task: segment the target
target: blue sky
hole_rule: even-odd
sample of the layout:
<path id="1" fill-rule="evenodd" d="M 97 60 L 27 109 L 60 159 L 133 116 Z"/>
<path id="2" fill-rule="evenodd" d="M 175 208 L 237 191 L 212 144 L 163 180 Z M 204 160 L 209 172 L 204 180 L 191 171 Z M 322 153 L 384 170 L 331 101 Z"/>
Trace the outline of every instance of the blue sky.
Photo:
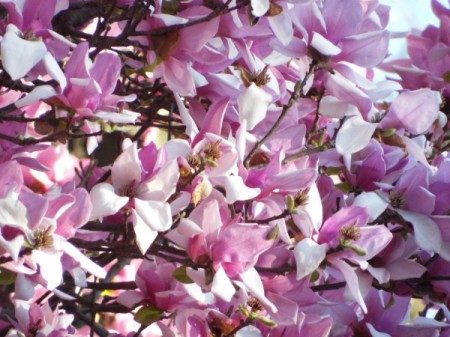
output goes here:
<path id="1" fill-rule="evenodd" d="M 412 29 L 419 29 L 421 30 L 430 24 L 438 25 L 438 21 L 432 12 L 431 7 L 431 0 L 380 0 L 381 3 L 391 6 L 389 30 L 393 32 L 406 32 Z M 390 45 L 390 50 L 391 58 L 402 58 L 406 57 L 406 45 L 402 39 L 392 39 Z M 448 0 L 439 1 L 448 5 Z"/>

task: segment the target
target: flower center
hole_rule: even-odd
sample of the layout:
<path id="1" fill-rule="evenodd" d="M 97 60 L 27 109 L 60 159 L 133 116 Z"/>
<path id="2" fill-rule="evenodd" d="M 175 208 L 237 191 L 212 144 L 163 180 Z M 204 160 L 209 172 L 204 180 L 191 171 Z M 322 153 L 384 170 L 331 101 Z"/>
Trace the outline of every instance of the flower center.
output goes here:
<path id="1" fill-rule="evenodd" d="M 45 229 L 37 229 L 34 233 L 34 243 L 33 247 L 34 249 L 45 248 L 52 248 L 54 243 L 53 238 L 51 232 L 51 227 L 49 227 Z"/>

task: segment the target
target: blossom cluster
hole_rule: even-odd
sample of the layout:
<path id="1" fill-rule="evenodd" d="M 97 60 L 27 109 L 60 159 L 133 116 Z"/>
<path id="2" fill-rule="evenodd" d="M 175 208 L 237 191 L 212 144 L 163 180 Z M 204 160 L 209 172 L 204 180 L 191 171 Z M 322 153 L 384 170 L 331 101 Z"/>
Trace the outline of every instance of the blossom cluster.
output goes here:
<path id="1" fill-rule="evenodd" d="M 389 7 L 376 0 L 173 0 L 135 1 L 0 0 L 0 336 L 201 337 L 261 337 L 450 336 L 450 132 L 447 118 L 450 111 L 450 6 L 431 0 L 432 7 L 441 24 L 407 35 L 409 58 L 387 62 Z M 375 67 L 387 72 L 385 81 L 374 80 Z"/>

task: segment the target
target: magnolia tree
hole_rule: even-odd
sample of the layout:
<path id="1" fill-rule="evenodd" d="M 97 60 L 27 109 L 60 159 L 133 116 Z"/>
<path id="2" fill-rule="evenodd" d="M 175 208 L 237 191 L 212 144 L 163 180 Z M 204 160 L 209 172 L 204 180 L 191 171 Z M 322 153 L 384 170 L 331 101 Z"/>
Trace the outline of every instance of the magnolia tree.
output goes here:
<path id="1" fill-rule="evenodd" d="M 450 8 L 435 0 L 431 6 L 441 25 L 406 35 L 409 59 L 387 62 L 389 8 L 375 0 L 112 0 L 0 0 L 1 64 L 0 87 L 0 336 L 53 337 L 79 336 L 294 337 L 357 337 L 450 336 L 450 132 L 446 114 L 450 113 Z M 374 68 L 384 69 L 388 80 L 374 81 Z"/>

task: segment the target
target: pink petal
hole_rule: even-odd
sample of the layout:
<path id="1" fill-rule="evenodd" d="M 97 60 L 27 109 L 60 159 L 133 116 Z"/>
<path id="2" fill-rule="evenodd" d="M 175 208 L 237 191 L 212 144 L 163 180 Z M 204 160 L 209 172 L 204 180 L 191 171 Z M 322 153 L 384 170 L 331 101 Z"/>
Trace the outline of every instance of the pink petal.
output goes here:
<path id="1" fill-rule="evenodd" d="M 404 127 L 412 134 L 420 134 L 428 130 L 438 117 L 439 111 L 439 103 L 434 92 L 427 88 L 414 91 L 406 91 L 401 93 L 394 101 L 391 105 L 388 115 L 393 114 Z"/>
<path id="2" fill-rule="evenodd" d="M 152 200 L 165 201 L 175 192 L 177 183 L 179 178 L 179 170 L 178 165 L 176 160 L 171 160 L 166 162 L 162 168 L 149 180 L 139 185 L 137 192 L 137 198 L 145 200 Z"/>
<path id="3" fill-rule="evenodd" d="M 336 62 L 340 60 L 350 62 L 359 66 L 368 68 L 376 66 L 383 61 L 387 54 L 390 35 L 388 31 L 378 31 L 376 32 L 370 32 L 349 37 L 341 41 L 339 45 L 344 52 L 336 58 Z"/>
<path id="4" fill-rule="evenodd" d="M 358 277 L 352 267 L 342 260 L 334 257 L 328 258 L 329 263 L 341 271 L 347 283 L 346 288 L 349 292 L 352 297 L 361 307 L 364 313 L 367 313 L 367 308 L 361 293 L 360 286 L 358 281 Z"/>

